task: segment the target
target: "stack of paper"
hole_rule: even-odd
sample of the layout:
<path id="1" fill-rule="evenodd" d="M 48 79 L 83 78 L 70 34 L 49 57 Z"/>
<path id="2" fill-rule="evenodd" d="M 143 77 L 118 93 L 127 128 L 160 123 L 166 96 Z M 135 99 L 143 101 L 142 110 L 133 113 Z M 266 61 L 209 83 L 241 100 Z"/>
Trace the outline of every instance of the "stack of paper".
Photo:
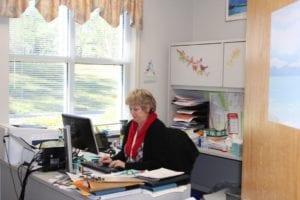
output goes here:
<path id="1" fill-rule="evenodd" d="M 138 178 L 144 181 L 146 186 L 156 187 L 157 186 L 165 186 L 165 188 L 174 186 L 174 184 L 179 185 L 188 183 L 190 179 L 189 175 L 185 174 L 182 172 L 172 170 L 164 168 L 160 168 L 158 169 L 139 174 L 137 177 Z"/>
<path id="2" fill-rule="evenodd" d="M 142 178 L 159 179 L 169 178 L 172 177 L 184 174 L 184 172 L 181 172 L 168 169 L 164 168 L 159 168 L 159 169 L 148 171 L 145 172 L 138 175 L 137 177 Z"/>
<path id="3" fill-rule="evenodd" d="M 189 97 L 185 97 L 177 95 L 174 98 L 173 102 L 174 104 L 179 106 L 190 107 L 197 106 L 205 102 L 206 100 L 198 98 Z"/>
<path id="4" fill-rule="evenodd" d="M 225 140 L 216 141 L 212 140 L 207 140 L 206 144 L 208 148 L 212 149 L 216 149 L 217 150 L 226 152 L 228 151 L 228 147 L 225 141 Z"/>
<path id="5" fill-rule="evenodd" d="M 196 130 L 197 129 L 201 129 L 208 128 L 209 122 L 209 102 L 203 98 L 187 97 L 176 95 L 173 100 L 173 104 L 177 106 L 175 114 L 174 113 L 173 123 L 171 127 L 185 130 L 190 129 Z"/>

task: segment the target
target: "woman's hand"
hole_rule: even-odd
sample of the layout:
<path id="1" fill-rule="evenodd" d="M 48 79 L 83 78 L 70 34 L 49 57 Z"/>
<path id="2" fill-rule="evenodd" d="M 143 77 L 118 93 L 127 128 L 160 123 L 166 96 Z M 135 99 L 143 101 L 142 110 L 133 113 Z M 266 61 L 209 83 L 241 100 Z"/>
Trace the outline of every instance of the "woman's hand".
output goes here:
<path id="1" fill-rule="evenodd" d="M 110 164 L 112 161 L 111 157 L 107 155 L 103 156 L 99 159 L 99 162 L 103 164 L 103 163 Z"/>
<path id="2" fill-rule="evenodd" d="M 120 168 L 124 169 L 125 167 L 125 162 L 124 162 L 120 160 L 114 160 L 110 162 L 109 167 L 118 168 Z"/>

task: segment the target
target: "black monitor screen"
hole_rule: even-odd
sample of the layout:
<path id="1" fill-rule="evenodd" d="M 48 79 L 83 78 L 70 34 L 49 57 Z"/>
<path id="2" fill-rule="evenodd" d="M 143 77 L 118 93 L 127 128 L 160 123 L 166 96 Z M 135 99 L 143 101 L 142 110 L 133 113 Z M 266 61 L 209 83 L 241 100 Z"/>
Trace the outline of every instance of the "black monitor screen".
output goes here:
<path id="1" fill-rule="evenodd" d="M 84 118 L 84 117 L 67 114 L 62 114 L 62 118 L 63 124 L 64 126 L 69 125 L 70 127 L 71 137 L 72 147 L 75 148 L 89 152 L 96 154 L 98 154 L 98 148 L 96 142 L 94 133 L 92 127 L 91 120 L 88 118 Z"/>

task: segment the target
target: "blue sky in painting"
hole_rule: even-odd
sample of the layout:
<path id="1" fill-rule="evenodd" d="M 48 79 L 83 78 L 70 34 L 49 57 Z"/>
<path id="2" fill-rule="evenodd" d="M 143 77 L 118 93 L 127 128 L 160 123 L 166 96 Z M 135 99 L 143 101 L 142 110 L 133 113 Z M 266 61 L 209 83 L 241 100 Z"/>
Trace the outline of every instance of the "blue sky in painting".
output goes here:
<path id="1" fill-rule="evenodd" d="M 248 1 L 246 0 L 230 0 L 230 3 L 228 4 L 244 4 Z"/>
<path id="2" fill-rule="evenodd" d="M 293 3 L 272 13 L 271 22 L 271 40 L 270 63 L 269 92 L 269 120 L 292 127 L 300 129 L 300 93 L 298 88 L 300 84 L 300 0 Z"/>
<path id="3" fill-rule="evenodd" d="M 280 9 L 272 14 L 271 40 L 271 75 L 300 75 L 300 13 L 300 1 L 297 2 L 292 4 L 294 6 L 289 6 L 284 9 Z"/>

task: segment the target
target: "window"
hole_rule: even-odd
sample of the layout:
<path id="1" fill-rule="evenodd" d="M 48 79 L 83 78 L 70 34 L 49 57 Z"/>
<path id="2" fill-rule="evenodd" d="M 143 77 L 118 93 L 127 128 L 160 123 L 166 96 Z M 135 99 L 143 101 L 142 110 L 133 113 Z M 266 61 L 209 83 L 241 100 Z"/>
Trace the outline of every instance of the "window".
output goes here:
<path id="1" fill-rule="evenodd" d="M 122 116 L 125 85 L 124 81 L 125 67 L 129 62 L 123 50 L 128 49 L 129 43 L 125 40 L 128 29 L 124 22 L 124 16 L 121 16 L 121 25 L 117 28 L 113 28 L 100 17 L 97 11 L 93 13 L 89 21 L 82 25 L 74 23 L 71 14 L 66 7 L 60 5 L 59 17 L 49 23 L 45 22 L 34 6 L 34 1 L 30 1 L 30 5 L 20 18 L 10 18 L 9 25 L 9 46 L 10 50 L 9 79 L 9 96 L 10 124 L 31 124 L 49 127 L 61 127 L 61 113 L 73 113 L 91 118 L 94 124 L 118 123 Z"/>

